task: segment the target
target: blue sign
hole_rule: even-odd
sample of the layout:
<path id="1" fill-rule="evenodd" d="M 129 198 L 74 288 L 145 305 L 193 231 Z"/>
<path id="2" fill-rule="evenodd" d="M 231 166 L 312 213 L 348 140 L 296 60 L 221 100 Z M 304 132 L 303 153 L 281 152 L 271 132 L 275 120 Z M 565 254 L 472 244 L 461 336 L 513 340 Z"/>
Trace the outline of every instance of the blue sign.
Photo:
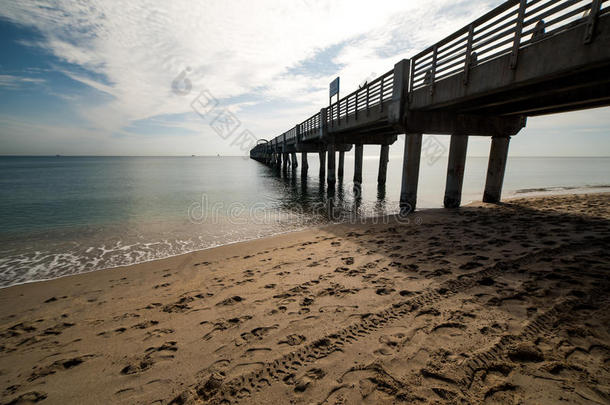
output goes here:
<path id="1" fill-rule="evenodd" d="M 330 83 L 329 88 L 329 97 L 331 97 L 339 93 L 339 82 L 340 80 L 338 76 L 337 78 Z"/>

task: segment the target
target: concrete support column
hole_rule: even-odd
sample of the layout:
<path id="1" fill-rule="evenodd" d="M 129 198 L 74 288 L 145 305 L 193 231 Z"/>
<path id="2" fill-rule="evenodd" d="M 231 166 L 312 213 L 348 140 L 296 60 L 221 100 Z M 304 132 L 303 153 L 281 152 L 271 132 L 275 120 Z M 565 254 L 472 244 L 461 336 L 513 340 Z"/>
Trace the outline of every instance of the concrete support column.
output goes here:
<path id="1" fill-rule="evenodd" d="M 387 166 L 389 159 L 389 145 L 381 145 L 380 156 L 379 168 L 378 177 L 378 185 L 385 185 L 386 181 L 387 173 Z"/>
<path id="2" fill-rule="evenodd" d="M 301 157 L 302 155 L 301 170 L 301 176 L 303 177 L 307 177 L 308 167 L 307 153 L 306 152 L 302 152 Z"/>
<path id="3" fill-rule="evenodd" d="M 336 182 L 335 151 L 335 147 L 332 143 L 328 145 L 327 169 L 327 183 L 329 187 L 334 187 Z"/>
<path id="4" fill-rule="evenodd" d="M 287 171 L 288 165 L 288 160 L 289 154 L 287 153 L 283 153 L 283 163 L 282 167 L 283 171 Z"/>
<path id="5" fill-rule="evenodd" d="M 498 203 L 500 200 L 508 153 L 510 137 L 492 137 L 490 153 L 486 181 L 485 188 L 483 197 L 483 201 L 489 203 Z"/>
<path id="6" fill-rule="evenodd" d="M 296 156 L 296 152 L 292 152 L 291 154 L 291 158 L 292 168 L 294 171 L 298 166 L 298 161 Z"/>
<path id="7" fill-rule="evenodd" d="M 326 152 L 318 152 L 319 156 L 319 162 L 320 166 L 319 171 L 319 176 L 322 181 L 325 177 L 326 169 Z M 323 181 L 320 182 L 323 183 Z"/>
<path id="8" fill-rule="evenodd" d="M 337 176 L 339 180 L 342 180 L 344 176 L 344 159 L 345 153 L 344 151 L 340 151 L 339 154 L 338 171 Z"/>
<path id="9" fill-rule="evenodd" d="M 363 157 L 363 144 L 355 144 L 355 162 L 353 182 L 356 184 L 360 185 L 362 182 Z"/>
<path id="10" fill-rule="evenodd" d="M 416 207 L 418 183 L 422 141 L 422 134 L 407 134 L 405 140 L 405 144 L 403 160 L 403 165 L 401 189 L 400 200 L 400 207 L 402 211 L 413 212 Z"/>
<path id="11" fill-rule="evenodd" d="M 448 166 L 444 203 L 445 208 L 456 208 L 460 206 L 464 172 L 467 149 L 468 137 L 467 135 L 451 135 Z"/>

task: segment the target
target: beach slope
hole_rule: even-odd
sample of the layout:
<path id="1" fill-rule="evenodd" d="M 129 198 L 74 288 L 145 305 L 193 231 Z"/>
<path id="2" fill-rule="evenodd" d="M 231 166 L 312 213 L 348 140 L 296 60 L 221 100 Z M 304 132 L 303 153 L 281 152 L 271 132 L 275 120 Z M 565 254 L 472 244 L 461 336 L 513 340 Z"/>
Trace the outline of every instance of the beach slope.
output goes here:
<path id="1" fill-rule="evenodd" d="M 454 210 L 420 211 L 405 221 L 330 226 L 211 249 L 148 263 L 0 289 L 0 404 L 122 403 L 127 404 L 245 403 L 288 404 L 499 403 L 503 404 L 610 403 L 610 319 L 608 285 L 610 266 L 610 194 L 554 196 L 515 200 L 496 206 L 479 204 Z"/>

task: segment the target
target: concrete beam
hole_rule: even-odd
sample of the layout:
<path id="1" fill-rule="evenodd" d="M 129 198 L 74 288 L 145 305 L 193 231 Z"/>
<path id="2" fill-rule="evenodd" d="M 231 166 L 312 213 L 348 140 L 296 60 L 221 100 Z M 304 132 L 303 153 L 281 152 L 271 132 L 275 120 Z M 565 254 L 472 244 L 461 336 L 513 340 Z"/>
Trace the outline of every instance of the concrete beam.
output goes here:
<path id="1" fill-rule="evenodd" d="M 386 131 L 386 133 L 380 134 L 379 132 L 374 133 L 367 132 L 363 133 L 349 132 L 335 135 L 334 138 L 336 144 L 347 144 L 345 143 L 354 144 L 381 145 L 385 144 L 389 145 L 394 143 L 397 139 L 397 132 L 394 128 L 388 133 L 386 127 L 384 130 L 380 130 L 380 132 Z M 371 131 L 376 131 L 375 129 L 371 129 Z"/>
<path id="2" fill-rule="evenodd" d="M 406 134 L 405 144 L 403 160 L 403 167 L 400 200 L 400 205 L 401 211 L 408 213 L 414 211 L 416 207 L 421 151 L 422 143 L 422 134 Z"/>
<path id="3" fill-rule="evenodd" d="M 468 139 L 468 135 L 452 135 L 450 143 L 449 158 L 445 193 L 444 200 L 444 206 L 447 208 L 456 208 L 460 206 L 464 173 Z"/>
<path id="4" fill-rule="evenodd" d="M 445 134 L 449 135 L 457 133 L 468 133 L 469 135 L 490 136 L 499 136 L 516 135 L 526 124 L 526 118 L 519 116 L 508 117 L 461 114 L 457 114 L 453 112 L 429 111 L 410 111 L 406 113 L 406 125 L 407 133 Z"/>
<path id="5" fill-rule="evenodd" d="M 379 170 L 378 175 L 378 185 L 385 185 L 387 176 L 387 167 L 389 159 L 389 145 L 381 145 L 380 152 Z"/>
<path id="6" fill-rule="evenodd" d="M 363 144 L 355 144 L 355 162 L 353 182 L 356 184 L 360 185 L 362 182 L 363 157 Z"/>
<path id="7" fill-rule="evenodd" d="M 500 200 L 508 153 L 510 137 L 492 137 L 489 160 L 483 201 L 489 203 L 498 203 Z"/>

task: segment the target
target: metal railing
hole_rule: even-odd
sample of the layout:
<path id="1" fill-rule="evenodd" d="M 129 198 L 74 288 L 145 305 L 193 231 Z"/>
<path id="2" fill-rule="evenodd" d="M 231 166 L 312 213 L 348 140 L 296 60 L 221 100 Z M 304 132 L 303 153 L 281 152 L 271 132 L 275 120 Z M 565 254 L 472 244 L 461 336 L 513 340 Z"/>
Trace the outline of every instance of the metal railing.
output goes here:
<path id="1" fill-rule="evenodd" d="M 509 0 L 467 25 L 411 58 L 408 91 L 412 91 L 429 86 L 432 90 L 435 82 L 460 73 L 464 73 L 464 84 L 468 83 L 469 68 L 511 53 L 510 68 L 516 67 L 519 50 L 563 30 L 582 24 L 591 24 L 595 17 L 610 12 L 610 0 Z M 325 108 L 325 123 L 329 129 L 368 115 L 374 108 L 383 113 L 387 101 L 392 99 L 394 82 L 394 68 L 364 86 Z M 297 136 L 297 126 L 300 140 L 318 137 L 322 123 L 322 114 L 318 112 L 288 131 L 274 138 L 265 145 L 258 145 L 269 150 L 277 148 L 285 141 L 293 141 Z"/>
<path id="2" fill-rule="evenodd" d="M 464 72 L 464 83 L 468 82 L 468 72 L 472 66 L 479 65 L 507 54 L 511 54 L 511 68 L 516 67 L 518 50 L 546 37 L 568 28 L 588 22 L 590 14 L 597 13 L 603 14 L 609 11 L 607 0 L 509 0 L 466 26 L 416 55 L 411 59 L 410 90 L 432 85 L 436 82 L 453 75 Z"/>
<path id="3" fill-rule="evenodd" d="M 307 119 L 300 124 L 299 125 L 299 132 L 303 140 L 319 134 L 320 126 L 320 111 Z"/>
<path id="4" fill-rule="evenodd" d="M 368 114 L 374 107 L 383 110 L 384 102 L 391 99 L 393 90 L 394 69 L 392 69 L 376 79 L 355 91 L 326 108 L 326 121 L 329 127 L 339 125 L 343 122 L 348 123 L 350 119 L 356 120 L 360 114 Z"/>

